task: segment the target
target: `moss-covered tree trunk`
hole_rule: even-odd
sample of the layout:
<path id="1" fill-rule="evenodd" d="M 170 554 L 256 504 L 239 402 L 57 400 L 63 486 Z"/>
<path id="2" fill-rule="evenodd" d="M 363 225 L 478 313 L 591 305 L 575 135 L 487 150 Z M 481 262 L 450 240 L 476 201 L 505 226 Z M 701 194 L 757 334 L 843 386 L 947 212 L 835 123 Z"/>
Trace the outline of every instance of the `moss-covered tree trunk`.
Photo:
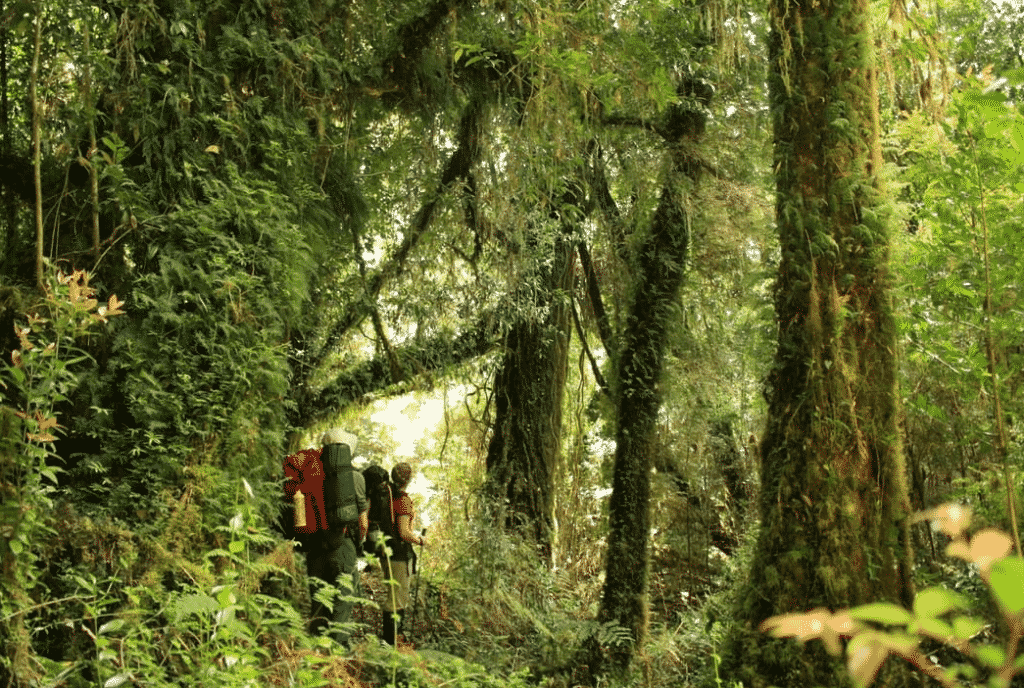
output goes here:
<path id="1" fill-rule="evenodd" d="M 551 255 L 542 259 L 524 287 L 527 310 L 543 313 L 540 318 L 526 317 L 515 323 L 504 338 L 504 354 L 495 377 L 495 421 L 486 462 L 492 496 L 497 500 L 499 518 L 505 528 L 523 535 L 536 544 L 541 558 L 550 559 L 552 550 L 554 497 L 554 472 L 558 463 L 561 441 L 562 412 L 571 322 L 570 302 L 574 280 L 572 228 L 574 211 L 571 202 L 553 217 L 563 225 L 551 244 Z"/>
<path id="2" fill-rule="evenodd" d="M 707 121 L 704 109 L 711 97 L 711 87 L 699 79 L 686 79 L 679 88 L 686 105 L 673 106 L 660 130 L 668 147 L 666 176 L 650 229 L 637 251 L 636 282 L 616 367 L 615 390 L 616 414 L 616 442 L 612 490 L 609 505 L 609 530 L 605 581 L 597 620 L 607 630 L 587 643 L 580 661 L 587 666 L 581 679 L 593 684 L 598 675 L 625 673 L 646 636 L 648 617 L 647 593 L 649 572 L 648 543 L 650 524 L 650 501 L 651 448 L 661 401 L 658 386 L 661 376 L 668 331 L 684 275 L 691 234 L 690 212 L 702 167 L 697 148 Z"/>
<path id="3" fill-rule="evenodd" d="M 772 0 L 769 12 L 772 20 L 770 89 L 774 128 L 778 226 L 782 255 L 775 292 L 779 347 L 768 382 L 769 417 L 762 445 L 761 530 L 747 586 L 740 596 L 739 626 L 724 648 L 724 677 L 752 686 L 844 686 L 843 670 L 813 642 L 802 648 L 793 643 L 769 640 L 755 630 L 761 621 L 773 615 L 819 607 L 836 608 L 878 600 L 907 603 L 912 593 L 906 518 L 910 503 L 899 436 L 894 323 L 887 266 L 889 240 L 884 198 L 877 180 L 880 164 L 877 94 L 867 0 L 824 0 L 814 3 Z"/>

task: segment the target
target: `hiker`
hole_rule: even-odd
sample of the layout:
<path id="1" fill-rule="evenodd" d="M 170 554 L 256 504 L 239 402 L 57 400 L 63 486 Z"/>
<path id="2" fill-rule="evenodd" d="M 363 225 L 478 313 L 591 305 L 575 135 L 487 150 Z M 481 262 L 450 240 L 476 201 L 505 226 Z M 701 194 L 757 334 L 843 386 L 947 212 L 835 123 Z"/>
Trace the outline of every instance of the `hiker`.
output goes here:
<path id="1" fill-rule="evenodd" d="M 425 546 L 425 536 L 414 534 L 413 525 L 415 514 L 413 503 L 406 490 L 412 478 L 412 468 L 409 463 L 401 462 L 393 467 L 391 473 L 392 507 L 394 518 L 394 536 L 390 543 L 392 553 L 387 561 L 390 565 L 390 571 L 385 564 L 385 575 L 389 581 L 388 590 L 383 606 L 382 620 L 384 641 L 391 645 L 395 645 L 397 637 L 404 633 L 403 623 L 406 615 L 406 610 L 410 605 L 410 576 L 414 573 L 413 564 L 415 558 L 414 545 Z"/>
<path id="2" fill-rule="evenodd" d="M 352 467 L 352 456 L 357 444 L 357 437 L 338 428 L 326 432 L 323 437 L 320 457 L 323 473 L 324 524 L 306 537 L 307 550 L 306 555 L 312 603 L 310 629 L 311 634 L 317 635 L 331 622 L 346 623 L 350 620 L 353 603 L 341 598 L 358 596 L 360 592 L 360 577 L 357 565 L 360 547 L 368 529 L 368 506 L 363 475 Z M 319 586 L 313 578 L 338 587 L 339 591 L 330 608 L 316 599 L 315 593 Z M 346 632 L 338 631 L 333 636 L 336 642 L 343 643 L 348 639 Z M 347 589 L 350 580 L 352 589 Z"/>

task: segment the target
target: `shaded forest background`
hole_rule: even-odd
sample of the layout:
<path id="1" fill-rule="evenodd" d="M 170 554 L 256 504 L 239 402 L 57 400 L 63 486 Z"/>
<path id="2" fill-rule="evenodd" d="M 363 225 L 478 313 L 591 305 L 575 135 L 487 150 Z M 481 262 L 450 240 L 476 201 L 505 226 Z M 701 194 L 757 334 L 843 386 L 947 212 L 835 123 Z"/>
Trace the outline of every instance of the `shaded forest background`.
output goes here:
<path id="1" fill-rule="evenodd" d="M 701 2 L 216 0 L 212 1 L 4 2 L 0 7 L 0 572 L 0 683 L 7 685 L 334 685 L 348 681 L 573 685 L 607 676 L 620 683 L 802 685 L 787 655 L 768 648 L 736 660 L 752 641 L 741 632 L 777 612 L 783 596 L 755 599 L 770 551 L 758 537 L 772 503 L 785 492 L 815 525 L 817 488 L 773 459 L 772 423 L 803 402 L 841 423 L 822 403 L 779 400 L 786 370 L 787 284 L 811 290 L 821 265 L 878 244 L 881 293 L 892 302 L 892 346 L 879 346 L 895 377 L 885 400 L 893 408 L 908 511 L 957 500 L 972 507 L 978 522 L 1013 532 L 1022 458 L 1021 201 L 1024 197 L 1023 6 L 1003 2 L 823 4 L 809 10 L 806 34 L 837 54 L 857 45 L 871 58 L 824 79 L 829 89 L 870 73 L 879 97 L 839 96 L 811 125 L 872 149 L 869 202 L 855 189 L 848 241 L 788 212 L 780 144 L 791 122 L 782 92 L 803 103 L 827 98 L 788 75 L 815 61 L 785 41 L 789 3 Z M 420 656 L 390 654 L 369 643 L 347 652 L 303 631 L 308 599 L 301 552 L 280 533 L 282 459 L 339 424 L 360 434 L 359 462 L 391 465 L 408 432 L 373 415 L 391 398 L 442 412 L 412 451 L 431 532 L 414 632 Z M 907 529 L 908 575 L 919 588 L 941 580 L 986 605 L 982 582 L 970 567 L 944 557 L 945 536 L 920 523 Z M 836 333 L 863 313 L 859 276 L 838 274 Z M 877 118 L 874 143 L 865 139 L 853 102 Z M 808 178 L 848 175 L 810 168 L 798 149 L 791 161 Z M 811 571 L 810 557 L 794 549 L 791 569 Z M 820 195 L 833 208 L 850 200 L 832 188 Z M 812 24 L 828 12 L 862 21 Z M 848 494 L 872 487 L 851 477 Z"/>

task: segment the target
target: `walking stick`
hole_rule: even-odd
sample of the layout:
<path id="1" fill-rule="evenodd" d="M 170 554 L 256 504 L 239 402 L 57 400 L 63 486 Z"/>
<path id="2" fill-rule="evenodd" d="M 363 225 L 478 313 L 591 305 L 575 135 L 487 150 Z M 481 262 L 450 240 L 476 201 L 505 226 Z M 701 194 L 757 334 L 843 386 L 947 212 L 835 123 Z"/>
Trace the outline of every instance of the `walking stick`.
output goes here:
<path id="1" fill-rule="evenodd" d="M 409 626 L 411 631 L 418 615 L 419 601 L 419 593 L 421 577 L 419 573 L 420 564 L 419 561 L 422 555 L 423 548 L 422 543 L 419 547 L 419 553 L 416 557 L 416 572 L 417 576 L 414 593 L 413 611 Z M 421 531 L 421 538 L 426 535 L 427 529 L 424 527 Z"/>

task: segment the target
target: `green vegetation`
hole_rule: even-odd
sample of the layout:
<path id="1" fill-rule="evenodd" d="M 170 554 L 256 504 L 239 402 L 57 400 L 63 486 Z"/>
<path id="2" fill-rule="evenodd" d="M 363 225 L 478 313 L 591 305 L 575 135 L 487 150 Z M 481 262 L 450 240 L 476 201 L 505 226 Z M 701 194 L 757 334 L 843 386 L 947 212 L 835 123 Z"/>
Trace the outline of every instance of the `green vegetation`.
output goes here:
<path id="1" fill-rule="evenodd" d="M 1020 244 L 1024 169 L 1024 8 L 996 0 L 931 3 L 683 1 L 475 0 L 4 0 L 0 11 L 0 686 L 479 686 L 675 686 L 1010 685 L 1021 672 L 1020 531 L 1024 354 Z M 282 459 L 339 424 L 360 435 L 357 465 L 410 460 L 421 479 L 412 489 L 429 531 L 407 626 L 413 645 L 379 646 L 380 567 L 369 561 L 348 647 L 306 632 L 310 597 L 302 550 L 282 526 Z"/>
<path id="2" fill-rule="evenodd" d="M 917 592 L 910 610 L 890 603 L 876 602 L 833 613 L 823 609 L 804 614 L 794 614 L 769 618 L 761 627 L 778 637 L 795 637 L 800 640 L 821 639 L 832 656 L 845 655 L 848 671 L 858 686 L 871 685 L 888 656 L 899 657 L 946 688 L 961 685 L 961 681 L 987 680 L 989 686 L 1009 686 L 1014 676 L 1024 671 L 1024 661 L 1018 655 L 1019 644 L 1024 632 L 1024 562 L 1019 555 L 1010 557 L 1015 542 L 1004 533 L 991 527 L 967 536 L 971 518 L 970 510 L 953 503 L 920 514 L 917 520 L 933 520 L 940 531 L 952 539 L 945 552 L 976 566 L 1003 618 L 1002 630 L 996 631 L 982 617 L 969 615 L 972 606 L 968 597 L 946 587 L 930 587 Z M 952 648 L 962 662 L 944 668 L 935 655 L 939 648 Z M 844 645 L 840 639 L 849 637 L 850 641 Z"/>

